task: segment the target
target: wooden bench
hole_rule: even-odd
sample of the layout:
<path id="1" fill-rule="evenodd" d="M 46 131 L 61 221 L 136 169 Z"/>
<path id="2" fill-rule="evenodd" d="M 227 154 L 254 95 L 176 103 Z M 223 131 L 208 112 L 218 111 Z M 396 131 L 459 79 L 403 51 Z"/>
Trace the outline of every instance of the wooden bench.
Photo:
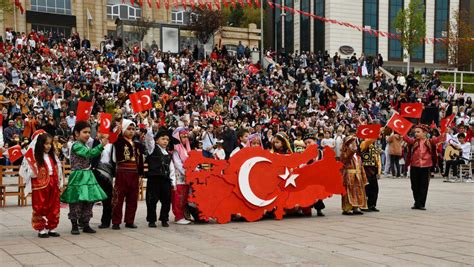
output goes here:
<path id="1" fill-rule="evenodd" d="M 1 197 L 0 195 L 1 202 L 1 206 L 4 207 L 6 206 L 6 197 L 17 197 L 18 201 L 18 206 L 23 206 L 27 205 L 27 197 L 24 196 L 25 184 L 22 177 L 19 174 L 19 170 L 20 166 L 8 166 L 0 166 L 0 189 Z M 5 182 L 5 178 L 9 179 Z M 12 190 L 10 189 L 15 188 Z"/>

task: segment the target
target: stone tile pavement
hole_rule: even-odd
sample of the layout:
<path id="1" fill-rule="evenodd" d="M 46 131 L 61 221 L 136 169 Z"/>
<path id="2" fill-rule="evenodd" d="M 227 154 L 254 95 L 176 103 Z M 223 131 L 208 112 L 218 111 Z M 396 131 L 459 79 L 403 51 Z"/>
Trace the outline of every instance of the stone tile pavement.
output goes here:
<path id="1" fill-rule="evenodd" d="M 149 229 L 145 220 L 146 205 L 140 201 L 136 224 L 140 227 L 136 230 L 124 229 L 120 231 L 98 230 L 98 234 L 74 236 L 69 234 L 70 224 L 67 218 L 67 208 L 61 209 L 60 238 L 38 239 L 30 226 L 31 206 L 22 208 L 11 206 L 0 210 L 0 266 L 40 265 L 59 266 L 88 266 L 92 265 L 107 266 L 203 266 L 207 265 L 224 266 L 324 265 L 335 266 L 461 266 L 474 264 L 474 206 L 474 184 L 443 183 L 440 179 L 432 180 L 427 203 L 427 211 L 411 210 L 411 192 L 408 179 L 381 179 L 380 183 L 379 206 L 381 213 L 370 213 L 360 216 L 341 216 L 340 211 L 340 196 L 326 200 L 326 217 L 298 218 L 288 218 L 281 221 L 268 220 L 252 223 L 239 223 L 178 226 L 173 224 L 168 228 Z M 96 205 L 92 224 L 95 228 L 99 222 L 101 207 Z"/>

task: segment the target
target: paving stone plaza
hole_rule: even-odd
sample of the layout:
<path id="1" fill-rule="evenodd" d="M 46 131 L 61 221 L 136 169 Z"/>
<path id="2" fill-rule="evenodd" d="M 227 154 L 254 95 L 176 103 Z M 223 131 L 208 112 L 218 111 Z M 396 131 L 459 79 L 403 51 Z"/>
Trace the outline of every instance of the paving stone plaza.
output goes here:
<path id="1" fill-rule="evenodd" d="M 38 265 L 61 266 L 213 266 L 270 266 L 279 265 L 302 266 L 461 266 L 474 264 L 474 207 L 474 184 L 460 183 L 443 183 L 441 179 L 431 179 L 426 211 L 411 210 L 412 200 L 409 179 L 380 179 L 379 213 L 367 213 L 361 216 L 342 216 L 340 210 L 340 196 L 326 200 L 325 217 L 299 218 L 288 218 L 281 221 L 268 220 L 252 223 L 235 222 L 224 225 L 215 224 L 186 226 L 171 224 L 169 228 L 148 228 L 145 220 L 146 206 L 144 201 L 139 202 L 136 222 L 139 229 L 98 230 L 96 235 L 84 234 L 73 236 L 69 233 L 71 224 L 67 219 L 68 206 L 62 207 L 59 231 L 62 236 L 58 238 L 39 239 L 31 227 L 31 207 L 16 207 L 12 201 L 8 207 L 0 209 L 0 266 L 27 266 Z M 95 206 L 92 227 L 97 228 L 101 212 L 101 206 Z"/>

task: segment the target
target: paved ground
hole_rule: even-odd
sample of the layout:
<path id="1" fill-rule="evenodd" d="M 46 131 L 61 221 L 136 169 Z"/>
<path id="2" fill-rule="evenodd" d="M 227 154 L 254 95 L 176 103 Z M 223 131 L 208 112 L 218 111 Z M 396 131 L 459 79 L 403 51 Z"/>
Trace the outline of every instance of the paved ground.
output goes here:
<path id="1" fill-rule="evenodd" d="M 371 213 L 361 216 L 340 216 L 340 196 L 334 197 L 326 201 L 326 217 L 294 218 L 277 221 L 268 220 L 254 223 L 232 223 L 225 225 L 198 225 L 180 226 L 172 224 L 170 228 L 148 229 L 145 220 L 145 202 L 140 202 L 137 218 L 138 230 L 102 230 L 93 235 L 70 236 L 70 225 L 67 219 L 67 209 L 61 209 L 60 238 L 39 239 L 31 229 L 30 223 L 31 207 L 11 207 L 0 209 L 0 266 L 35 265 L 128 265 L 132 266 L 159 265 L 201 266 L 206 265 L 226 266 L 237 265 L 309 265 L 354 266 L 388 265 L 397 266 L 458 266 L 474 264 L 474 236 L 473 232 L 474 206 L 474 184 L 447 184 L 438 179 L 432 181 L 428 198 L 427 211 L 410 210 L 412 203 L 408 179 L 381 179 L 380 184 L 379 213 Z M 93 225 L 97 227 L 100 207 L 96 207 Z"/>

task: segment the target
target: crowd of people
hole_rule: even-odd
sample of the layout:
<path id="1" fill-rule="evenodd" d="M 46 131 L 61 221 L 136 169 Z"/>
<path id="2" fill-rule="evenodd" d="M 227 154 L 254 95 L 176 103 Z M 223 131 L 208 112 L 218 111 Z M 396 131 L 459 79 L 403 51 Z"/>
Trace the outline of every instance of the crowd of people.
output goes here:
<path id="1" fill-rule="evenodd" d="M 425 75 L 418 79 L 412 74 L 397 73 L 392 79 L 377 69 L 384 63 L 381 55 L 374 57 L 356 56 L 342 58 L 336 53 L 332 58 L 327 52 L 280 54 L 269 51 L 265 55 L 275 61 L 265 67 L 252 61 L 247 52 L 231 56 L 224 47 L 216 47 L 208 57 L 202 58 L 195 48 L 185 49 L 178 54 L 171 54 L 154 47 L 147 50 L 138 46 L 123 48 L 120 39 L 106 38 L 103 48 L 91 48 L 89 40 L 82 40 L 76 32 L 69 38 L 33 31 L 28 34 L 9 31 L 5 41 L 0 40 L 0 107 L 3 119 L 0 142 L 3 152 L 2 165 L 26 165 L 23 157 L 13 162 L 9 160 L 8 149 L 19 144 L 24 152 L 33 146 L 50 156 L 35 162 L 45 168 L 46 176 L 57 178 L 47 180 L 52 184 L 60 182 L 62 174 L 53 167 L 65 162 L 71 164 L 73 172 L 68 187 L 61 200 L 70 204 L 70 215 L 74 234 L 82 226 L 84 232 L 94 232 L 88 223 L 92 214 L 92 203 L 103 199 L 104 213 L 100 228 L 111 227 L 120 229 L 123 202 L 126 201 L 125 226 L 134 228 L 139 176 L 149 175 L 147 197 L 149 227 L 155 227 L 157 219 L 167 227 L 171 201 L 178 224 L 190 224 L 185 210 L 190 209 L 195 216 L 198 211 L 187 206 L 183 164 L 191 150 L 202 150 L 204 156 L 226 160 L 243 147 L 258 146 L 283 154 L 302 152 L 310 139 L 321 148 L 328 146 L 335 150 L 337 158 L 358 170 L 345 175 L 345 186 L 357 186 L 350 181 L 362 173 L 357 165 L 362 164 L 367 181 L 352 189 L 343 203 L 343 215 L 361 214 L 360 207 L 367 211 L 377 211 L 378 178 L 383 174 L 398 177 L 408 175 L 409 162 L 417 175 L 428 175 L 422 185 L 412 185 L 415 201 L 414 208 L 424 209 L 429 177 L 436 172 L 448 177 L 451 165 L 458 176 L 457 165 L 469 162 L 474 120 L 472 110 L 472 99 L 451 85 L 442 84 L 437 74 Z M 401 103 L 422 102 L 425 107 L 421 118 L 412 120 L 417 125 L 409 135 L 419 139 L 401 136 L 385 126 L 378 140 L 358 140 L 355 136 L 358 125 L 378 123 L 384 126 L 393 114 L 399 111 Z M 55 222 L 46 227 L 41 216 L 54 217 L 40 212 L 47 196 L 60 194 L 34 193 L 48 185 L 34 183 L 32 188 L 38 214 L 33 216 L 33 223 L 42 237 L 55 236 Z M 151 110 L 134 112 L 128 95 L 151 88 L 153 106 Z M 121 133 L 113 146 L 109 139 L 98 133 L 101 112 L 113 114 L 112 134 Z M 82 100 L 94 102 L 89 122 L 76 121 L 78 103 Z M 446 133 L 439 131 L 440 119 L 455 114 L 454 126 Z M 442 155 L 447 145 L 462 151 L 460 156 L 446 160 Z M 162 201 L 162 211 L 158 219 L 155 211 L 157 201 Z M 36 177 L 39 171 L 25 167 L 27 176 Z M 371 79 L 368 88 L 361 88 L 360 79 Z M 149 173 L 143 173 L 143 161 L 149 162 Z M 318 202 L 317 214 L 322 216 L 322 202 Z M 421 156 L 417 157 L 412 148 L 422 149 Z M 153 162 L 160 162 L 156 169 L 150 168 Z M 362 155 L 361 161 L 354 155 Z M 425 144 L 419 140 L 430 140 Z"/>

